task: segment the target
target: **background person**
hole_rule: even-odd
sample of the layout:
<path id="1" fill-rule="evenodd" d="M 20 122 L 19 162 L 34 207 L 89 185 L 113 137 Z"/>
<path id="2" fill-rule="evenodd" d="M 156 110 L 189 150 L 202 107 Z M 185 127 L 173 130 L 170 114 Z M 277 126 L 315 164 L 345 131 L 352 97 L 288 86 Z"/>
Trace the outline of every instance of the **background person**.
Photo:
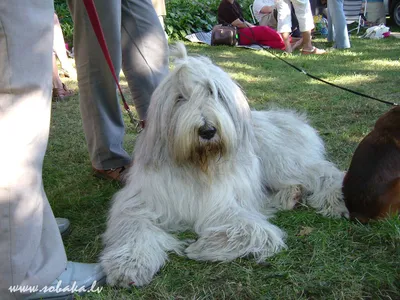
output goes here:
<path id="1" fill-rule="evenodd" d="M 341 49 L 345 49 L 350 48 L 350 42 L 349 38 L 347 25 L 343 8 L 343 0 L 329 0 L 327 4 L 328 8 L 327 10 L 328 14 L 328 36 L 327 38 L 329 42 L 334 42 L 333 48 Z"/>
<path id="2" fill-rule="evenodd" d="M 154 7 L 158 17 L 163 29 L 164 29 L 165 32 L 165 18 L 167 14 L 166 9 L 165 0 L 152 0 L 152 3 Z"/>
<path id="3" fill-rule="evenodd" d="M 327 52 L 325 50 L 319 49 L 312 45 L 311 36 L 311 31 L 314 27 L 313 16 L 312 17 L 311 6 L 309 0 L 275 0 L 276 5 L 278 13 L 278 26 L 277 30 L 281 34 L 285 44 L 286 53 L 287 52 L 291 53 L 294 49 L 291 44 L 290 32 L 291 32 L 291 3 L 292 1 L 297 18 L 299 22 L 299 27 L 302 37 L 302 54 L 324 54 Z"/>
<path id="4" fill-rule="evenodd" d="M 62 101 L 67 99 L 74 94 L 73 91 L 69 90 L 65 84 L 61 80 L 58 69 L 57 62 L 57 57 L 60 62 L 62 70 L 61 70 L 64 76 L 72 79 L 76 79 L 76 72 L 69 59 L 67 55 L 65 41 L 57 14 L 55 12 L 53 18 L 54 24 L 54 28 L 53 51 L 53 88 L 52 97 L 53 101 Z"/>
<path id="5" fill-rule="evenodd" d="M 61 71 L 65 77 L 73 79 L 76 79 L 76 71 L 72 64 L 67 55 L 66 46 L 66 45 L 59 20 L 59 19 L 56 13 L 54 13 L 54 34 L 53 49 L 54 53 L 60 62 L 61 66 Z"/>
<path id="6" fill-rule="evenodd" d="M 53 84 L 52 97 L 53 101 L 61 101 L 66 100 L 75 93 L 72 92 L 74 91 L 69 90 L 66 85 L 62 82 L 60 77 L 59 75 L 57 63 L 56 58 L 54 51 L 53 50 L 52 69 L 52 86 Z"/>
<path id="7" fill-rule="evenodd" d="M 254 15 L 258 22 L 260 26 L 268 26 L 276 30 L 277 28 L 277 12 L 275 4 L 275 0 L 255 0 L 253 4 L 253 11 Z M 299 30 L 299 26 L 297 18 L 292 5 L 291 6 L 291 12 L 292 30 L 291 37 L 300 37 L 301 35 Z"/>
<path id="8" fill-rule="evenodd" d="M 226 25 L 232 25 L 238 28 L 239 34 L 239 45 L 249 45 L 257 43 L 264 46 L 268 46 L 272 48 L 284 50 L 285 49 L 285 45 L 282 38 L 276 31 L 271 28 L 267 26 L 255 26 L 244 19 L 243 15 L 242 10 L 239 4 L 236 0 L 222 0 L 218 8 L 218 20 L 219 24 Z"/>
<path id="9" fill-rule="evenodd" d="M 277 21 L 275 15 L 274 17 L 275 7 L 275 0 L 255 0 L 253 4 L 253 11 L 254 15 L 260 26 L 268 26 L 273 28 L 276 29 L 277 25 Z"/>

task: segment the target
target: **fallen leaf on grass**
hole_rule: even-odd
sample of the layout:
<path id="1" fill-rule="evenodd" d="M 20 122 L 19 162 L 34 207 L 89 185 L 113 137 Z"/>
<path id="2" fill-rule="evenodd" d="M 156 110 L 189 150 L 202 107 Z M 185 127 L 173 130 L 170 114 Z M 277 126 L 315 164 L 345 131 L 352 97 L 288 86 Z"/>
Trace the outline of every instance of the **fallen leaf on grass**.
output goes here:
<path id="1" fill-rule="evenodd" d="M 302 227 L 297 235 L 298 236 L 305 236 L 310 234 L 314 229 L 315 228 L 304 226 L 302 226 Z"/>

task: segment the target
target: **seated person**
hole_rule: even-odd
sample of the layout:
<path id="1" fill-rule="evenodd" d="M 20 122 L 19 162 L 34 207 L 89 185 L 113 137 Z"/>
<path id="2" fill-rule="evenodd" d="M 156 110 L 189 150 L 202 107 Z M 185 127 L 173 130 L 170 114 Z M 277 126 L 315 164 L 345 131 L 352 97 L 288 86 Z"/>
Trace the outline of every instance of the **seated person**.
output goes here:
<path id="1" fill-rule="evenodd" d="M 293 6 L 297 16 L 299 23 L 299 29 L 301 33 L 301 37 L 300 41 L 302 41 L 300 45 L 296 44 L 300 48 L 302 45 L 301 53 L 304 55 L 311 55 L 309 54 L 318 55 L 324 54 L 328 53 L 323 49 L 319 49 L 313 45 L 311 32 L 314 28 L 314 22 L 310 2 L 307 0 L 277 0 L 275 2 L 278 13 L 277 15 L 278 25 L 277 31 L 281 34 L 283 39 L 286 46 L 286 52 L 290 53 L 296 48 L 292 46 L 291 31 L 291 26 L 292 28 L 291 19 L 291 6 Z"/>
<path id="2" fill-rule="evenodd" d="M 254 16 L 258 22 L 260 26 L 268 26 L 273 28 L 276 29 L 277 25 L 276 15 L 275 0 L 255 0 L 253 4 L 253 10 Z"/>
<path id="3" fill-rule="evenodd" d="M 281 36 L 278 32 L 271 28 L 267 26 L 256 26 L 244 20 L 242 10 L 240 4 L 235 0 L 222 0 L 218 8 L 218 20 L 219 24 L 226 25 L 230 25 L 234 26 L 238 28 L 239 36 L 239 45 L 244 45 L 259 44 L 263 46 L 268 46 L 272 48 L 278 49 L 285 50 L 285 45 L 283 40 Z"/>
<path id="4" fill-rule="evenodd" d="M 255 0 L 253 4 L 253 11 L 254 15 L 260 26 L 268 26 L 276 30 L 277 28 L 277 11 L 275 5 L 275 0 Z M 297 18 L 292 4 L 291 10 L 292 9 L 291 13 L 292 23 L 292 37 L 300 37 L 301 35 Z"/>

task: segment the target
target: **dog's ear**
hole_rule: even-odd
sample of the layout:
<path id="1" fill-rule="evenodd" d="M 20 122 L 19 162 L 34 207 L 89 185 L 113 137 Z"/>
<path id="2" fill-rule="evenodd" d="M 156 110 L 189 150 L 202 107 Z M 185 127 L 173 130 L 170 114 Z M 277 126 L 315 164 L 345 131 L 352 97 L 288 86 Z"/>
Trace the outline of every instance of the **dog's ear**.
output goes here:
<path id="1" fill-rule="evenodd" d="M 177 42 L 175 45 L 170 48 L 170 56 L 180 60 L 186 60 L 187 58 L 187 52 L 185 47 L 183 43 L 181 42 Z"/>

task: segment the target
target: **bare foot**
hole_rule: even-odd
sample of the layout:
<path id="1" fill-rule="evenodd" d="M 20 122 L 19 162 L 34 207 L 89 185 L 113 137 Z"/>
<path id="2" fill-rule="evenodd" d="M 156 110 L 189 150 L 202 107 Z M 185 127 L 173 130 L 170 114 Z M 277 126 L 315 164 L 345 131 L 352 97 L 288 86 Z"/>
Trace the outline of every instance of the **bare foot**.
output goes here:
<path id="1" fill-rule="evenodd" d="M 297 40 L 292 40 L 291 47 L 292 51 L 297 50 L 295 49 L 300 48 L 303 43 L 303 38 L 301 38 Z"/>
<path id="2" fill-rule="evenodd" d="M 284 41 L 285 47 L 285 51 L 288 53 L 292 53 L 292 48 L 291 43 L 289 39 L 285 40 Z"/>
<path id="3" fill-rule="evenodd" d="M 328 53 L 325 50 L 316 48 L 317 47 L 313 47 L 310 49 L 303 48 L 301 51 L 303 55 L 313 55 L 311 54 L 320 55 Z"/>

